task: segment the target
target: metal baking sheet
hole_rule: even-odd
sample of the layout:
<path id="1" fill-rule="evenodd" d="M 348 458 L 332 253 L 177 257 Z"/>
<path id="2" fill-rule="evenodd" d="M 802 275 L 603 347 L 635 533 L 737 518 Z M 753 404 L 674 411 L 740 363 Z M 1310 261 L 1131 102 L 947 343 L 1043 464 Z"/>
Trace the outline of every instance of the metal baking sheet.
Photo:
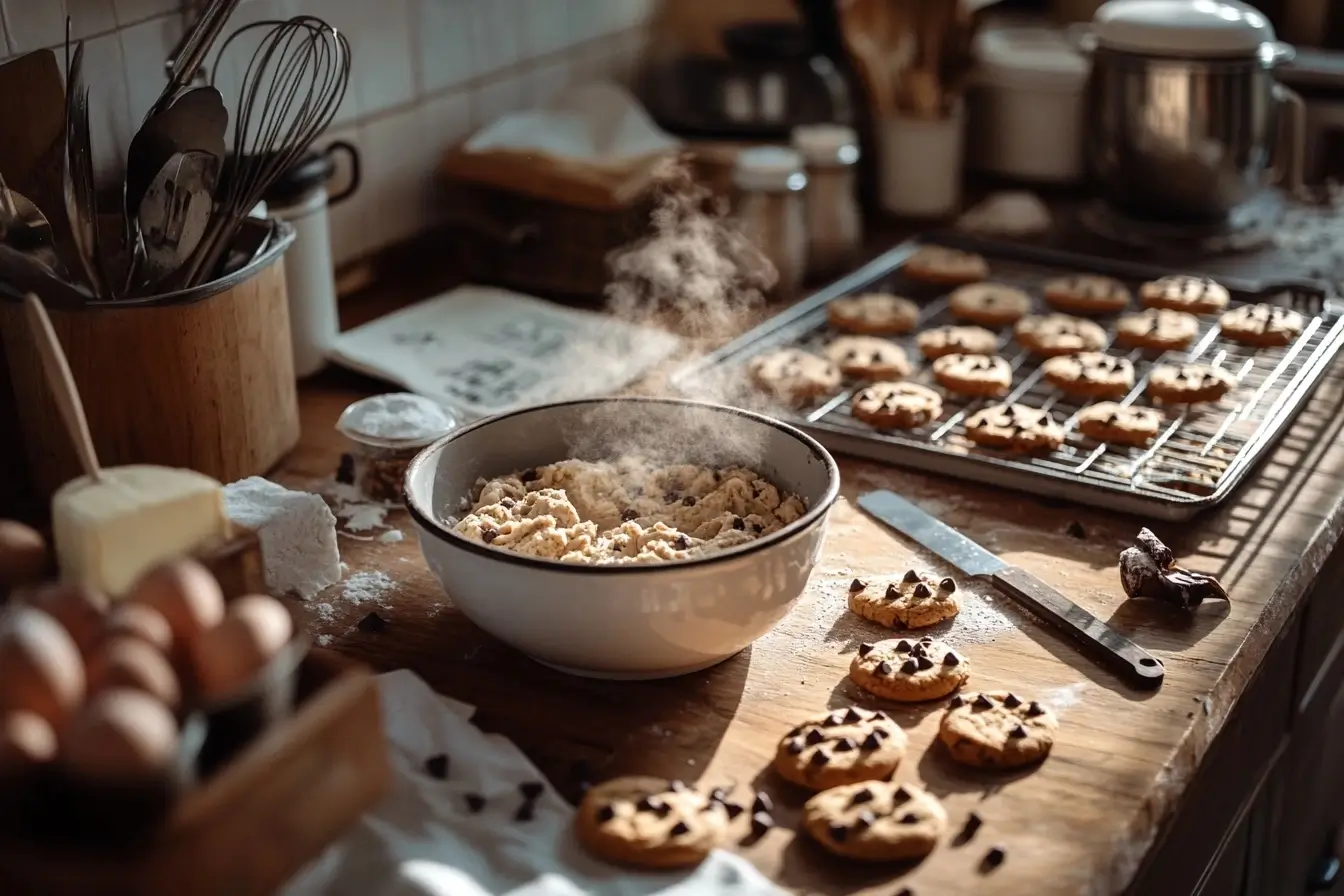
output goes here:
<path id="1" fill-rule="evenodd" d="M 947 307 L 947 289 L 904 279 L 900 266 L 923 243 L 977 251 L 989 260 L 990 280 L 1022 288 L 1035 298 L 1033 313 L 1046 311 L 1040 288 L 1049 278 L 1076 273 L 1106 274 L 1123 280 L 1136 292 L 1142 282 L 1182 271 L 948 234 L 938 234 L 906 242 L 673 375 L 672 384 L 684 394 L 764 409 L 799 426 L 836 452 L 1164 520 L 1185 520 L 1224 501 L 1294 419 L 1344 342 L 1344 316 L 1329 284 L 1295 278 L 1283 283 L 1224 278 L 1235 305 L 1267 300 L 1294 307 L 1307 317 L 1302 334 L 1288 347 L 1253 350 L 1220 337 L 1215 316 L 1201 317 L 1202 330 L 1188 351 L 1160 353 L 1111 348 L 1134 361 L 1137 384 L 1121 402 L 1157 407 L 1166 423 L 1153 443 L 1144 448 L 1109 445 L 1084 437 L 1075 427 L 1079 402 L 1062 394 L 1040 379 L 1039 360 L 1020 349 L 1007 327 L 1000 335 L 999 353 L 1013 364 L 1014 380 L 1010 393 L 1002 399 L 980 399 L 954 395 L 933 383 L 926 363 L 909 379 L 936 387 L 945 397 L 942 417 L 919 429 L 880 431 L 849 416 L 850 400 L 865 383 L 848 380 L 839 392 L 798 410 L 768 406 L 746 377 L 746 362 L 765 351 L 791 346 L 816 350 L 840 334 L 827 325 L 825 305 L 834 298 L 867 291 L 888 291 L 911 298 L 922 306 L 917 330 L 895 340 L 916 363 L 922 358 L 913 340 L 916 331 L 953 322 Z M 964 420 L 982 407 L 999 401 L 1020 403 L 1053 413 L 1066 429 L 1064 445 L 1049 454 L 1030 456 L 980 447 L 964 438 Z M 1144 397 L 1148 376 L 1155 364 L 1194 362 L 1220 365 L 1237 375 L 1240 385 L 1220 402 L 1194 405 L 1154 405 Z M 1113 337 L 1114 317 L 1097 319 Z"/>

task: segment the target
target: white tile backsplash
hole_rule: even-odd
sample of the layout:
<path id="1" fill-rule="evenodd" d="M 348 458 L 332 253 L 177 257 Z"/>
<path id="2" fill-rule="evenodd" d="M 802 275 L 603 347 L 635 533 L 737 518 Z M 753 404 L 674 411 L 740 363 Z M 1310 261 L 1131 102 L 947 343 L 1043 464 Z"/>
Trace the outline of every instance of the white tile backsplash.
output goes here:
<path id="1" fill-rule="evenodd" d="M 117 25 L 111 0 L 0 0 L 3 4 L 6 29 L 8 33 L 11 52 L 18 54 L 64 43 L 67 14 L 71 20 L 71 38 L 77 40 L 113 31 Z"/>
<path id="2" fill-rule="evenodd" d="M 130 120 L 138 127 L 151 107 L 158 98 L 167 82 L 165 63 L 182 35 L 182 22 L 178 14 L 149 19 L 120 30 L 119 35 L 124 62 Z"/>
<path id="3" fill-rule="evenodd" d="M 318 14 L 334 27 L 345 33 L 350 44 L 353 64 L 349 90 L 335 121 L 342 124 L 411 103 L 417 97 L 412 55 L 409 51 L 412 31 L 409 0 L 324 0 Z"/>

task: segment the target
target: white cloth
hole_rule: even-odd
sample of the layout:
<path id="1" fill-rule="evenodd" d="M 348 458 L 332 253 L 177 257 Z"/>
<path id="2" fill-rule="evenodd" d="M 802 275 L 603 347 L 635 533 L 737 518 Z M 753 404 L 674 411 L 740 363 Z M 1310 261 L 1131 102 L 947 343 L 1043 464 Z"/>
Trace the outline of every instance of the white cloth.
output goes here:
<path id="1" fill-rule="evenodd" d="M 503 736 L 485 734 L 469 721 L 475 708 L 440 696 L 414 674 L 403 670 L 379 676 L 379 688 L 393 774 L 392 791 L 381 805 L 364 816 L 354 830 L 306 868 L 284 889 L 285 896 L 557 896 L 586 893 L 604 896 L 690 896 L 694 894 L 730 894 L 734 896 L 774 896 L 780 892 L 747 861 L 729 852 L 718 850 L 691 873 L 636 874 L 590 859 L 577 844 L 571 832 L 572 808 L 548 786 L 537 802 L 534 819 L 523 823 L 512 819 L 523 799 L 519 783 L 545 780 L 520 750 Z M 436 780 L 424 772 L 424 759 L 441 753 L 449 756 L 448 780 Z M 467 811 L 464 798 L 468 793 L 485 796 L 486 806 L 478 815 Z"/>

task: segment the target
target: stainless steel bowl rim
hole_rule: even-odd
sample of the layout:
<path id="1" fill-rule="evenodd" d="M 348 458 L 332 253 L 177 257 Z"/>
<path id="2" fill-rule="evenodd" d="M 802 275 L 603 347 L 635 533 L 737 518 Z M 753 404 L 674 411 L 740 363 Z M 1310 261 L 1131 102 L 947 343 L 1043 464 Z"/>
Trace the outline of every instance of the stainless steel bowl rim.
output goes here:
<path id="1" fill-rule="evenodd" d="M 825 516 L 839 495 L 840 481 L 838 466 L 829 452 L 815 439 L 793 426 L 762 414 L 718 403 L 678 399 L 630 396 L 598 399 L 587 398 L 533 405 L 493 416 L 456 430 L 423 449 L 408 465 L 403 483 L 406 509 L 421 530 L 444 542 L 494 560 L 558 572 L 589 574 L 630 574 L 703 567 L 740 557 L 785 541 L 809 528 Z M 420 505 L 419 497 L 409 485 L 416 474 L 442 446 L 501 420 L 550 408 L 612 403 L 700 407 L 742 417 L 773 428 L 803 444 L 827 469 L 827 490 L 820 499 L 810 503 L 804 515 L 773 533 L 742 545 L 692 558 L 651 563 L 607 564 L 579 564 L 529 556 L 487 546 L 457 533 Z"/>
<path id="2" fill-rule="evenodd" d="M 1252 68 L 1272 69 L 1291 61 L 1295 56 L 1295 50 L 1291 45 L 1281 42 L 1264 43 L 1255 53 L 1249 54 L 1202 55 L 1149 52 L 1095 43 L 1086 50 L 1086 54 L 1094 58 L 1104 57 L 1108 60 L 1136 66 L 1160 64 L 1178 65 L 1213 71 Z"/>

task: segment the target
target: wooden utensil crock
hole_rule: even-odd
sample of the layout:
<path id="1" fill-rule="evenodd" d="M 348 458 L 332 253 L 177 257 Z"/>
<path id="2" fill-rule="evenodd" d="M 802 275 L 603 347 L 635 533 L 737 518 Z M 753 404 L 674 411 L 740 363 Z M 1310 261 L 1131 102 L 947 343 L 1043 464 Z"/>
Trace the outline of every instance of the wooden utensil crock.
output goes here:
<path id="1" fill-rule="evenodd" d="M 104 464 L 151 463 L 196 470 L 226 482 L 267 472 L 296 444 L 300 434 L 282 250 L 259 259 L 254 270 L 229 287 L 188 302 L 171 297 L 142 304 L 107 303 L 78 310 L 48 308 L 52 324 L 65 351 L 84 404 L 96 449 Z M 22 303 L 0 296 L 0 331 L 17 405 L 19 422 L 37 499 L 45 501 L 60 485 L 81 473 L 78 461 L 42 372 L 41 361 L 25 319 Z"/>

